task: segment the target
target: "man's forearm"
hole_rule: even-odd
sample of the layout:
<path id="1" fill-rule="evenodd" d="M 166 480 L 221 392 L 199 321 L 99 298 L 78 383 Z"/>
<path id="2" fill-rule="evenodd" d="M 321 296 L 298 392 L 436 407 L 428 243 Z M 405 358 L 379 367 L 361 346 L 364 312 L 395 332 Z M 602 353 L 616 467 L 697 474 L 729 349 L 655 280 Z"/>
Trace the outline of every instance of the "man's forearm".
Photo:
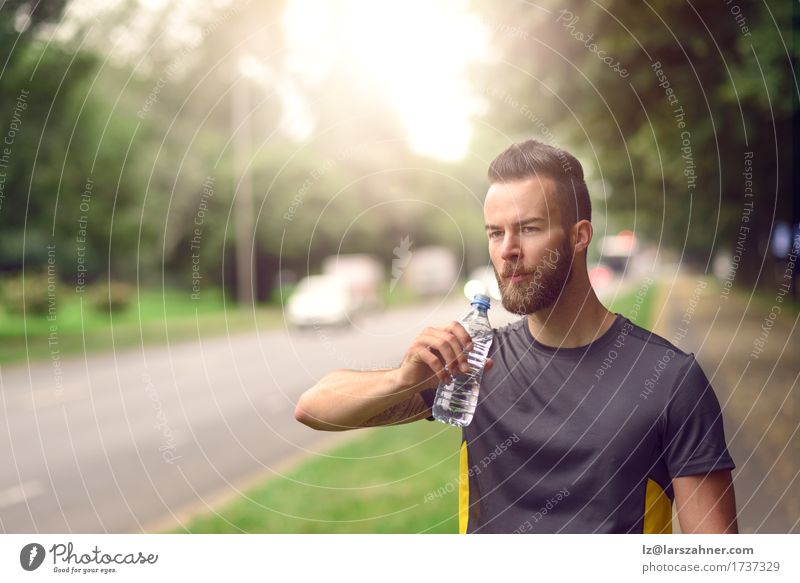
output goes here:
<path id="1" fill-rule="evenodd" d="M 675 497 L 675 502 L 682 533 L 727 533 L 734 534 L 738 532 L 735 496 L 730 470 L 722 470 L 699 475 L 679 477 L 672 480 Z"/>
<path id="2" fill-rule="evenodd" d="M 301 395 L 295 410 L 295 419 L 315 429 L 331 431 L 340 431 L 362 427 L 365 421 L 393 406 L 412 397 L 420 388 L 408 387 L 401 384 L 397 369 L 384 369 L 372 371 L 359 371 L 343 369 L 337 369 L 326 375 L 314 386 Z"/>

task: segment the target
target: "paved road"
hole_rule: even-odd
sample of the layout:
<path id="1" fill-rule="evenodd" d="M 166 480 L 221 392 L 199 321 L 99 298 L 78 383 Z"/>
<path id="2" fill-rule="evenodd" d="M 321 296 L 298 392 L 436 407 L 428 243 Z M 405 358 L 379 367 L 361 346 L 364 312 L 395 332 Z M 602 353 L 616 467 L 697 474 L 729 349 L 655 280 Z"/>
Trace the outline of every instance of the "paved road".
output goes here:
<path id="1" fill-rule="evenodd" d="M 310 452 L 322 452 L 337 440 L 351 438 L 356 432 L 326 433 L 314 431 L 294 421 L 293 410 L 298 396 L 329 370 L 339 367 L 363 369 L 396 366 L 411 339 L 424 327 L 460 318 L 467 309 L 464 297 L 389 311 L 364 318 L 351 330 L 270 331 L 65 360 L 58 380 L 52 362 L 0 368 L 0 527 L 5 532 L 135 532 L 169 527 L 192 512 L 214 505 L 220 493 L 234 494 L 257 476 L 260 480 Z M 501 325 L 510 317 L 499 307 L 492 309 L 493 324 Z"/>
<path id="2" fill-rule="evenodd" d="M 52 362 L 0 368 L 0 530 L 7 532 L 132 532 L 169 528 L 195 511 L 215 506 L 221 495 L 236 495 L 245 485 L 279 472 L 295 460 L 327 450 L 335 441 L 353 438 L 358 432 L 325 433 L 313 431 L 294 421 L 292 412 L 298 396 L 322 375 L 335 367 L 377 368 L 397 365 L 409 341 L 421 328 L 459 318 L 466 311 L 463 298 L 400 309 L 366 318 L 350 330 L 293 332 L 271 331 L 66 360 L 57 383 Z M 658 309 L 656 331 L 682 348 L 696 353 L 723 403 L 727 435 L 737 468 L 734 473 L 742 532 L 799 532 L 800 500 L 798 493 L 800 412 L 798 408 L 797 317 L 783 312 L 772 326 L 759 359 L 749 357 L 771 307 L 750 304 L 735 295 L 724 301 L 712 282 L 698 291 L 698 278 L 679 272 L 674 279 L 666 277 L 668 287 Z M 514 318 L 497 307 L 490 314 L 497 327 Z"/>
<path id="3" fill-rule="evenodd" d="M 800 407 L 800 366 L 798 362 L 800 343 L 799 315 L 793 314 L 774 298 L 763 304 L 740 294 L 724 294 L 719 284 L 711 278 L 680 272 L 673 278 L 665 279 L 658 318 L 654 330 L 684 350 L 694 352 L 710 381 L 722 405 L 726 436 L 731 454 L 737 466 L 733 473 L 737 502 L 740 531 L 746 533 L 800 533 Z"/>

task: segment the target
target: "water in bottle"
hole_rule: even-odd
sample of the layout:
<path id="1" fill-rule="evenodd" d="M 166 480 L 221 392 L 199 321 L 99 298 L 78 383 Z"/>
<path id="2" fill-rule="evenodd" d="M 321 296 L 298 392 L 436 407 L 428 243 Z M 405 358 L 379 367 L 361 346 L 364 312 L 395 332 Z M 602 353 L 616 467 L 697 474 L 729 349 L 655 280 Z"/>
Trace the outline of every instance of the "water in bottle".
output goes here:
<path id="1" fill-rule="evenodd" d="M 468 356 L 470 373 L 458 373 L 447 382 L 440 382 L 437 391 L 432 410 L 434 418 L 442 422 L 461 427 L 469 425 L 472 420 L 478 399 L 479 386 L 482 378 L 484 367 L 493 337 L 493 331 L 487 316 L 487 312 L 490 306 L 490 297 L 477 293 L 471 303 L 472 309 L 460 322 L 471 337 L 473 347 Z"/>

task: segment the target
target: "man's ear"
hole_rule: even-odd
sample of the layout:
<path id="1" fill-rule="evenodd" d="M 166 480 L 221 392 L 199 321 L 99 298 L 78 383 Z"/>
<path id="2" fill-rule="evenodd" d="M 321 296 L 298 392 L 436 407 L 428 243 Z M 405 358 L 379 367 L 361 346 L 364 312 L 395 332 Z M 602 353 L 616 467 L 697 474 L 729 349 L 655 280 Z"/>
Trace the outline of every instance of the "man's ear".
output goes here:
<path id="1" fill-rule="evenodd" d="M 593 228 L 591 222 L 584 219 L 573 225 L 571 229 L 571 238 L 572 240 L 574 253 L 585 252 L 590 244 L 593 237 Z"/>

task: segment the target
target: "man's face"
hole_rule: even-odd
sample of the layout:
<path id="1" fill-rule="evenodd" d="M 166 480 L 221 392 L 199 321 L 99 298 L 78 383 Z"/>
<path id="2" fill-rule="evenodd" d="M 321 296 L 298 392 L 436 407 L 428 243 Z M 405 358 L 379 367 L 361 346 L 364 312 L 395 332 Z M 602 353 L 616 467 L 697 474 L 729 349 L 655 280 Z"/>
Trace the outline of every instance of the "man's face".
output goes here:
<path id="1" fill-rule="evenodd" d="M 568 235 L 563 228 L 559 209 L 550 193 L 554 193 L 555 185 L 547 178 L 535 177 L 514 182 L 496 183 L 490 186 L 484 205 L 484 214 L 490 255 L 501 292 L 503 307 L 510 312 L 522 315 L 534 313 L 550 306 L 556 301 L 570 277 L 573 255 Z"/>

